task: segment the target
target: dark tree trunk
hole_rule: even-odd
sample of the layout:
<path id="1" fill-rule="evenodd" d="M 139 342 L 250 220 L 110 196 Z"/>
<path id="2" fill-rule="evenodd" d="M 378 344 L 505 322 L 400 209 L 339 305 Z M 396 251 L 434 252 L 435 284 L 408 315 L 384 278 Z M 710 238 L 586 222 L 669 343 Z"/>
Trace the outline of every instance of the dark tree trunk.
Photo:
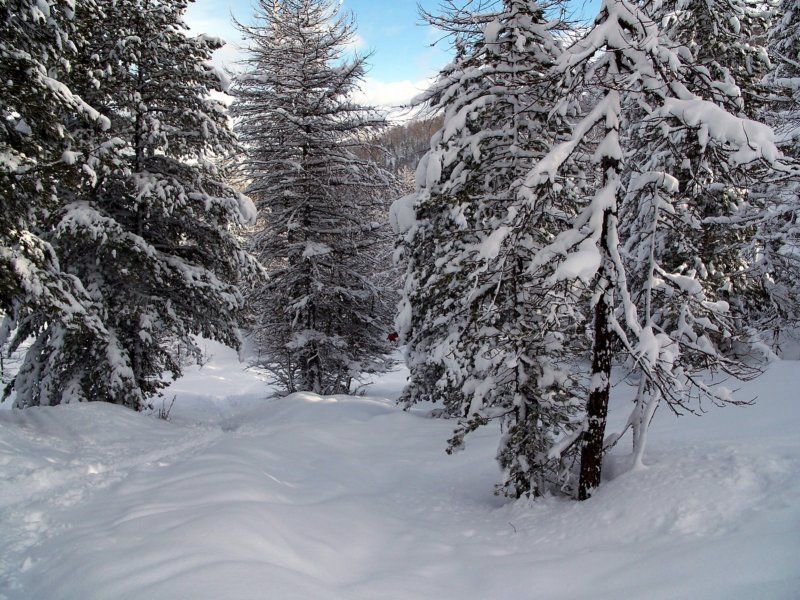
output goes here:
<path id="1" fill-rule="evenodd" d="M 318 345 L 316 341 L 311 341 L 307 347 L 307 353 L 305 362 L 306 372 L 307 390 L 320 395 L 323 393 L 322 384 L 322 367 L 320 359 Z M 309 308 L 309 321 L 308 330 L 316 331 L 316 307 L 312 304 Z"/>
<path id="2" fill-rule="evenodd" d="M 610 308 L 607 301 L 607 288 L 600 296 L 595 307 L 594 322 L 594 339 L 592 363 L 592 377 L 589 397 L 586 410 L 587 414 L 588 426 L 583 435 L 578 500 L 586 500 L 591 496 L 594 489 L 600 485 L 603 456 L 603 448 L 610 391 L 610 378 L 612 351 L 612 334 L 609 328 L 608 313 Z M 601 236 L 601 249 L 605 252 L 607 241 L 607 224 L 609 217 L 609 211 L 605 212 L 603 222 L 603 230 Z M 600 272 L 599 280 L 601 285 L 607 285 L 604 281 L 604 271 Z"/>

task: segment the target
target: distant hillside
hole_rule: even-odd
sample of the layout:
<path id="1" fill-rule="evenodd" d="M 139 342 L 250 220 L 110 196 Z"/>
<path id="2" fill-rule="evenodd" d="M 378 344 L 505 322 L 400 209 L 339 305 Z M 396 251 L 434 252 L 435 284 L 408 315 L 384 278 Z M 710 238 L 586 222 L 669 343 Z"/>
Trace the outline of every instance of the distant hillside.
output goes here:
<path id="1" fill-rule="evenodd" d="M 373 149 L 368 152 L 368 156 L 395 174 L 401 175 L 405 172 L 414 172 L 420 159 L 429 148 L 431 136 L 440 128 L 442 121 L 440 116 L 429 118 L 417 119 L 401 124 L 393 126 L 380 134 L 374 141 L 377 145 L 383 147 L 384 151 Z"/>

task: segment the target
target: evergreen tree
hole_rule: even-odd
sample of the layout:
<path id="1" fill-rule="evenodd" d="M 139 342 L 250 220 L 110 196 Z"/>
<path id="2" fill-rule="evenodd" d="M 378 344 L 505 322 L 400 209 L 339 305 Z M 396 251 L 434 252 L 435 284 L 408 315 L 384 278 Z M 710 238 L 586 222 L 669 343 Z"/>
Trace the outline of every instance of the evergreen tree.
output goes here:
<path id="1" fill-rule="evenodd" d="M 569 368 L 571 353 L 579 352 L 581 344 L 576 334 L 580 315 L 571 310 L 570 288 L 552 280 L 550 264 L 534 264 L 537 251 L 548 243 L 552 233 L 568 226 L 575 206 L 580 172 L 570 172 L 543 193 L 524 198 L 519 195 L 521 179 L 568 129 L 561 115 L 551 116 L 548 73 L 561 51 L 541 7 L 529 0 L 507 0 L 498 12 L 467 16 L 457 12 L 440 17 L 429 16 L 429 21 L 450 33 L 458 33 L 459 54 L 423 98 L 445 117 L 418 169 L 418 193 L 395 206 L 396 221 L 403 209 L 414 212 L 407 220 L 405 247 L 410 261 L 401 321 L 413 380 L 405 393 L 406 403 L 441 398 L 447 413 L 462 417 L 448 451 L 461 447 L 466 434 L 491 421 L 500 420 L 503 433 L 497 455 L 505 475 L 499 490 L 513 496 L 541 494 L 553 484 L 568 485 L 566 453 L 551 453 L 556 444 L 573 433 L 575 414 L 581 406 Z"/>
<path id="2" fill-rule="evenodd" d="M 5 386 L 4 397 L 16 391 L 18 405 L 41 402 L 48 404 L 103 395 L 136 394 L 131 370 L 110 360 L 120 353 L 119 339 L 105 327 L 100 311 L 77 277 L 63 269 L 52 243 L 53 218 L 64 202 L 62 189 L 80 186 L 94 175 L 91 157 L 74 151 L 76 140 L 71 131 L 82 127 L 104 137 L 111 123 L 64 82 L 82 72 L 79 60 L 83 39 L 76 27 L 75 3 L 58 0 L 45 1 L 11 0 L 0 5 L 0 77 L 4 86 L 0 99 L 0 197 L 0 314 L 6 313 L 0 331 L 0 345 L 6 342 L 11 353 L 32 336 L 37 339 L 23 357 L 17 375 Z M 82 2 L 82 9 L 93 11 L 94 2 Z"/>
<path id="3" fill-rule="evenodd" d="M 741 118 L 742 134 L 764 131 L 746 118 L 764 98 L 760 80 L 766 63 L 764 49 L 753 42 L 764 29 L 763 16 L 754 4 L 745 1 L 730 3 L 643 3 L 647 18 L 664 25 L 659 34 L 661 44 L 681 60 L 680 83 L 689 94 L 708 102 L 699 120 L 685 111 L 690 126 L 677 128 L 651 109 L 652 99 L 630 95 L 626 145 L 625 182 L 626 194 L 620 208 L 622 214 L 620 234 L 625 241 L 625 255 L 630 283 L 644 323 L 651 323 L 659 334 L 687 319 L 697 324 L 718 352 L 709 353 L 687 348 L 680 350 L 681 370 L 698 378 L 698 371 L 724 364 L 724 371 L 746 379 L 758 373 L 750 356 L 758 344 L 758 325 L 765 304 L 758 222 L 765 217 L 759 184 L 766 174 L 762 164 L 742 164 L 713 134 L 726 124 L 741 125 L 735 121 L 725 121 L 730 114 Z M 644 431 L 662 395 L 642 377 L 630 425 L 633 429 L 635 464 L 640 464 L 644 446 Z M 702 293 L 687 299 L 674 275 L 688 278 Z M 706 35 L 713 43 L 696 43 Z M 674 397 L 672 406 L 685 410 Z"/>
<path id="4" fill-rule="evenodd" d="M 765 218 L 759 219 L 757 243 L 751 252 L 755 263 L 761 269 L 765 300 L 757 314 L 762 329 L 772 329 L 775 348 L 779 349 L 781 335 L 800 325 L 800 4 L 795 0 L 784 0 L 778 7 L 775 21 L 770 33 L 768 46 L 773 69 L 764 80 L 769 90 L 769 102 L 764 110 L 766 119 L 776 130 L 779 148 L 794 161 L 792 172 L 777 178 L 764 190 Z"/>
<path id="5" fill-rule="evenodd" d="M 139 0 L 99 1 L 96 7 L 77 6 L 84 39 L 81 50 L 85 76 L 72 78 L 80 93 L 111 118 L 111 126 L 102 139 L 81 128 L 78 150 L 92 148 L 94 176 L 82 186 L 59 185 L 65 204 L 59 209 L 54 241 L 63 267 L 83 283 L 109 333 L 118 341 L 117 354 L 105 356 L 97 366 L 111 374 L 117 369 L 132 372 L 135 386 L 131 393 L 102 394 L 83 388 L 82 397 L 142 408 L 166 383 L 161 374 L 180 375 L 186 348 L 199 358 L 195 336 L 204 336 L 237 348 L 244 302 L 237 286 L 242 276 L 254 271 L 254 263 L 240 247 L 234 230 L 255 214 L 251 203 L 229 185 L 217 161 L 229 156 L 236 146 L 223 105 L 210 95 L 222 90 L 222 81 L 208 61 L 221 41 L 203 36 L 188 37 L 183 19 L 186 1 Z M 18 406 L 53 403 L 58 399 L 42 396 L 35 386 L 17 391 Z M 48 323 L 37 337 L 33 347 L 64 335 L 60 323 Z M 40 349 L 38 361 L 44 365 L 58 348 Z M 89 345 L 70 348 L 76 354 L 84 350 L 87 366 L 94 351 Z"/>
<path id="6" fill-rule="evenodd" d="M 780 142 L 793 157 L 800 155 L 800 98 L 800 2 L 796 0 L 781 0 L 774 23 L 769 33 L 769 55 L 774 68 L 765 80 L 771 89 L 771 101 L 770 112 L 781 136 Z"/>
<path id="7" fill-rule="evenodd" d="M 753 118 L 765 99 L 765 88 L 760 84 L 769 67 L 769 61 L 765 46 L 770 16 L 764 3 L 757 0 L 646 0 L 640 4 L 651 19 L 659 24 L 661 32 L 681 48 L 680 57 L 686 69 L 684 79 L 688 88 L 695 93 L 697 87 L 702 88 L 710 101 Z"/>
<path id="8" fill-rule="evenodd" d="M 383 198 L 394 193 L 394 177 L 363 157 L 364 141 L 385 124 L 381 114 L 352 100 L 364 74 L 365 57 L 345 58 L 355 30 L 349 16 L 338 13 L 338 4 L 331 0 L 260 0 L 254 27 L 240 26 L 251 43 L 245 73 L 236 79 L 234 113 L 238 122 L 238 132 L 246 148 L 241 174 L 258 209 L 259 221 L 249 245 L 271 278 L 254 291 L 251 305 L 255 315 L 254 336 L 262 365 L 270 370 L 285 391 L 306 390 L 318 393 L 346 393 L 362 372 L 382 370 L 387 363 L 391 294 L 376 280 L 376 274 L 389 266 L 379 263 L 389 239 Z"/>
<path id="9" fill-rule="evenodd" d="M 767 214 L 769 200 L 755 189 L 752 180 L 743 184 L 714 153 L 699 147 L 693 155 L 679 156 L 675 151 L 669 160 L 684 162 L 676 174 L 682 197 L 690 201 L 696 226 L 678 235 L 692 238 L 690 243 L 705 262 L 700 268 L 709 280 L 716 279 L 715 285 L 726 288 L 725 294 L 740 328 L 752 325 L 753 333 L 775 317 L 775 288 L 770 284 L 768 270 L 769 259 L 764 256 L 763 229 L 759 223 Z M 768 94 L 762 80 L 770 66 L 765 45 L 769 15 L 763 3 L 751 0 L 719 1 L 682 0 L 665 2 L 648 2 L 643 5 L 655 22 L 664 24 L 663 33 L 680 46 L 685 67 L 684 82 L 690 91 L 741 117 L 758 118 Z"/>

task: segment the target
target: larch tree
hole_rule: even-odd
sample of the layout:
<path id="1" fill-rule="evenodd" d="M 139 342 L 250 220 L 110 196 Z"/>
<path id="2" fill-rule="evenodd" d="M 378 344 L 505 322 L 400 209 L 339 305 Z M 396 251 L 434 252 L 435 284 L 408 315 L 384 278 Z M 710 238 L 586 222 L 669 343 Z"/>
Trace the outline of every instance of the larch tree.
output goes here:
<path id="1" fill-rule="evenodd" d="M 53 242 L 63 268 L 82 282 L 108 332 L 117 342 L 117 353 L 106 355 L 95 365 L 96 354 L 90 345 L 69 347 L 70 352 L 85 353 L 83 366 L 74 370 L 70 377 L 78 399 L 111 401 L 140 409 L 167 383 L 163 374 L 180 375 L 186 353 L 199 358 L 198 335 L 239 348 L 244 302 L 238 283 L 256 270 L 256 264 L 240 246 L 236 230 L 255 217 L 253 204 L 230 185 L 220 163 L 237 148 L 223 104 L 211 96 L 224 88 L 222 79 L 210 63 L 211 55 L 222 43 L 215 38 L 189 36 L 183 18 L 187 1 L 124 0 L 77 6 L 83 37 L 81 52 L 85 76 L 72 78 L 80 93 L 110 118 L 110 127 L 101 138 L 82 128 L 72 157 L 91 157 L 92 177 L 81 186 L 59 185 L 65 203 L 58 208 Z M 132 373 L 134 387 L 126 393 L 98 394 L 86 372 L 97 368 L 109 378 L 117 371 Z M 50 321 L 36 337 L 34 348 L 46 341 L 36 360 L 45 365 L 52 354 L 64 351 L 48 341 L 65 338 L 60 323 Z M 54 404 L 65 399 L 43 394 L 40 385 L 17 389 L 17 405 Z"/>
<path id="2" fill-rule="evenodd" d="M 395 204 L 395 222 L 405 223 L 403 245 L 408 258 L 408 273 L 400 320 L 413 380 L 405 393 L 405 403 L 441 398 L 447 413 L 461 418 L 447 451 L 459 449 L 468 433 L 487 423 L 500 421 L 502 433 L 497 456 L 505 477 L 497 490 L 513 497 L 535 496 L 571 482 L 569 452 L 551 452 L 565 438 L 572 436 L 583 400 L 572 379 L 572 357 L 579 354 L 582 342 L 576 334 L 581 317 L 570 300 L 571 288 L 552 279 L 551 263 L 533 264 L 538 251 L 552 240 L 552 232 L 569 228 L 577 203 L 582 175 L 576 167 L 534 197 L 520 196 L 523 177 L 569 130 L 563 113 L 554 115 L 549 73 L 562 52 L 553 30 L 559 23 L 547 19 L 541 6 L 529 0 L 507 0 L 496 11 L 479 14 L 455 11 L 427 19 L 446 33 L 456 34 L 459 53 L 426 94 L 418 98 L 443 113 L 443 121 L 417 171 L 417 193 Z"/>
<path id="3" fill-rule="evenodd" d="M 348 57 L 355 33 L 351 16 L 339 13 L 339 4 L 331 0 L 260 0 L 254 26 L 240 26 L 250 45 L 242 74 L 235 79 L 233 112 L 245 151 L 240 174 L 258 209 L 258 223 L 250 239 L 250 248 L 269 274 L 269 280 L 252 292 L 253 333 L 260 364 L 269 369 L 285 392 L 346 393 L 362 373 L 385 369 L 390 348 L 386 337 L 391 331 L 391 290 L 384 289 L 377 275 L 390 265 L 379 264 L 389 239 L 384 199 L 396 192 L 395 178 L 359 153 L 368 138 L 385 124 L 382 114 L 353 100 L 365 72 L 365 56 Z"/>
<path id="4" fill-rule="evenodd" d="M 741 327 L 750 327 L 753 333 L 779 327 L 786 312 L 780 287 L 775 285 L 770 271 L 774 268 L 770 226 L 764 227 L 773 201 L 749 181 L 741 182 L 741 173 L 732 173 L 710 153 L 700 151 L 687 156 L 680 171 L 676 172 L 682 197 L 689 199 L 702 228 L 689 233 L 704 263 L 705 277 L 726 288 L 727 300 Z M 766 3 L 749 0 L 671 0 L 666 2 L 647 2 L 643 6 L 653 20 L 663 24 L 663 32 L 687 54 L 682 59 L 687 66 L 684 78 L 688 90 L 743 118 L 760 119 L 768 102 L 769 90 L 764 77 L 770 68 L 767 47 L 770 14 Z M 784 175 L 778 177 L 776 183 L 786 179 Z"/>
<path id="5" fill-rule="evenodd" d="M 770 112 L 776 116 L 775 120 L 780 136 L 779 143 L 785 146 L 788 153 L 796 158 L 800 152 L 798 141 L 800 137 L 800 2 L 796 0 L 782 0 L 778 6 L 772 27 L 769 32 L 768 50 L 773 69 L 766 79 L 766 83 L 771 89 Z"/>
<path id="6" fill-rule="evenodd" d="M 682 60 L 691 66 L 685 76 L 686 84 L 689 89 L 699 86 L 716 103 L 753 118 L 765 100 L 765 90 L 761 82 L 770 64 L 765 45 L 770 18 L 767 4 L 758 0 L 645 0 L 640 6 L 659 26 L 662 33 L 681 47 Z M 713 82 L 713 87 L 709 89 L 709 82 Z"/>
<path id="7" fill-rule="evenodd" d="M 675 218 L 691 218 L 690 198 L 681 195 L 680 176 L 687 163 L 656 159 L 651 168 L 629 174 L 629 166 L 642 150 L 632 145 L 626 129 L 640 122 L 639 136 L 654 140 L 653 152 L 697 158 L 697 169 L 711 162 L 745 182 L 745 175 L 777 167 L 780 156 L 771 128 L 730 112 L 715 102 L 715 80 L 706 68 L 710 97 L 691 81 L 703 68 L 685 46 L 671 39 L 643 7 L 621 0 L 605 0 L 593 25 L 562 55 L 553 71 L 561 76 L 559 84 L 564 109 L 583 97 L 586 114 L 574 124 L 569 139 L 557 145 L 527 173 L 519 195 L 533 201 L 565 167 L 565 161 L 577 152 L 591 150 L 600 185 L 567 230 L 558 232 L 533 263 L 556 263 L 554 278 L 572 281 L 581 304 L 594 311 L 591 326 L 591 366 L 587 374 L 588 394 L 583 432 L 575 439 L 581 449 L 578 499 L 587 499 L 600 483 L 604 451 L 618 436 L 605 437 L 612 365 L 624 363 L 638 372 L 653 394 L 678 411 L 687 409 L 692 397 L 709 398 L 718 403 L 736 402 L 725 387 L 712 385 L 700 369 L 749 376 L 749 366 L 726 352 L 732 340 L 748 345 L 748 331 L 742 333 L 722 287 L 707 284 L 691 248 L 684 248 L 689 263 L 673 264 L 671 249 L 660 244 L 665 238 L 663 227 L 671 225 L 672 210 L 685 212 Z M 715 196 L 717 204 L 706 205 L 701 228 L 716 211 L 728 211 L 725 196 Z M 644 292 L 633 296 L 631 278 L 634 271 Z M 643 231 L 632 224 L 647 214 Z M 585 90 L 596 89 L 587 102 Z M 735 273 L 720 272 L 719 277 L 733 277 Z M 675 201 L 663 201 L 672 194 L 678 195 Z M 689 219 L 684 227 L 698 226 Z M 633 240 L 633 231 L 644 232 Z"/>

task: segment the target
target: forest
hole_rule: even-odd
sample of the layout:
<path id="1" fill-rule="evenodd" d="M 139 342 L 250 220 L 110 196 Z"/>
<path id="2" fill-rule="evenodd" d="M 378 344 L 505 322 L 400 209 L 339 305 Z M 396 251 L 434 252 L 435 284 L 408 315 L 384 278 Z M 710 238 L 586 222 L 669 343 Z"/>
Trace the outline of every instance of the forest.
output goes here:
<path id="1" fill-rule="evenodd" d="M 185 14 L 192 0 L 3 0 L 0 4 L 0 398 L 0 598 L 791 598 L 800 593 L 800 571 L 790 565 L 800 544 L 800 452 L 796 360 L 800 359 L 800 0 L 602 0 L 591 15 L 566 0 L 444 0 L 435 8 L 419 6 L 419 19 L 450 52 L 450 61 L 396 117 L 359 99 L 372 55 L 355 47 L 357 16 L 338 0 L 254 0 L 250 13 L 233 19 L 246 44 L 236 69 L 221 69 L 212 59 L 225 40 L 189 30 Z M 654 557 L 615 589 L 603 573 L 636 568 L 604 550 L 608 545 Z M 713 559 L 730 547 L 732 564 L 752 565 L 726 582 Z M 504 569 L 481 579 L 476 563 Z M 557 553 L 549 567 L 533 546 Z M 144 530 L 126 525 L 146 515 Z"/>

